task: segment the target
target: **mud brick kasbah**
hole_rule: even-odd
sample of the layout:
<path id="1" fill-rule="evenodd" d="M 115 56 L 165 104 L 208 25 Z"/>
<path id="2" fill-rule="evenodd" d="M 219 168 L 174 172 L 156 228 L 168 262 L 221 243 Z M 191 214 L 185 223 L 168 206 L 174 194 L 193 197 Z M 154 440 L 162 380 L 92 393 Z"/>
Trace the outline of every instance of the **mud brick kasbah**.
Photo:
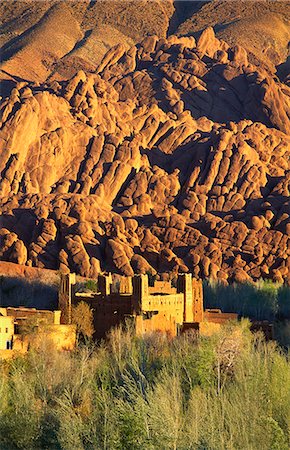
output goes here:
<path id="1" fill-rule="evenodd" d="M 123 277 L 115 287 L 111 275 L 98 275 L 98 291 L 94 293 L 84 293 L 76 292 L 76 281 L 75 274 L 70 274 L 61 275 L 61 284 L 59 294 L 59 308 L 61 312 L 61 323 L 70 325 L 72 318 L 72 305 L 84 300 L 93 310 L 94 317 L 95 339 L 105 338 L 107 332 L 113 327 L 126 322 L 131 323 L 137 335 L 155 331 L 164 332 L 173 337 L 184 331 L 192 329 L 205 334 L 210 333 L 219 328 L 221 324 L 230 319 L 237 319 L 237 314 L 223 313 L 219 310 L 204 310 L 203 303 L 203 296 L 202 281 L 194 279 L 191 274 L 179 274 L 176 287 L 172 286 L 170 282 L 164 281 L 155 281 L 153 287 L 149 285 L 148 275 L 137 275 L 133 277 Z"/>

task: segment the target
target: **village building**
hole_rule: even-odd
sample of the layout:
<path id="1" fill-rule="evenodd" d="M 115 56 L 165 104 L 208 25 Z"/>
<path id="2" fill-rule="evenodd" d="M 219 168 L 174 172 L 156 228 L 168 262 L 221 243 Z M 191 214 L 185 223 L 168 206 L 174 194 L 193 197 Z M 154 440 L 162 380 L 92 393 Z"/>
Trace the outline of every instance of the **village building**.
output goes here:
<path id="1" fill-rule="evenodd" d="M 194 279 L 191 274 L 182 274 L 178 276 L 176 287 L 172 286 L 170 282 L 164 281 L 156 281 L 150 285 L 148 275 L 137 275 L 133 277 L 120 277 L 118 281 L 114 283 L 111 275 L 99 275 L 97 285 L 97 292 L 86 293 L 77 291 L 76 279 L 74 274 L 62 274 L 59 295 L 59 308 L 61 312 L 61 323 L 70 324 L 72 320 L 72 306 L 81 301 L 88 303 L 93 311 L 95 335 L 96 339 L 104 338 L 109 330 L 113 327 L 128 322 L 137 335 L 155 331 L 164 332 L 172 336 L 176 336 L 185 331 L 193 329 L 206 334 L 218 330 L 221 324 L 230 319 L 235 320 L 239 318 L 237 314 L 224 314 L 219 310 L 214 310 L 214 314 L 209 310 L 204 311 L 202 281 Z"/>
<path id="2" fill-rule="evenodd" d="M 48 341 L 58 350 L 71 350 L 75 347 L 76 339 L 76 325 L 72 323 L 72 308 L 81 301 L 86 302 L 91 308 L 93 312 L 94 327 L 96 340 L 103 339 L 112 328 L 127 323 L 137 335 L 153 332 L 161 332 L 173 337 L 189 330 L 194 330 L 201 334 L 211 334 L 219 329 L 222 324 L 229 320 L 237 320 L 238 314 L 224 313 L 217 309 L 211 310 L 204 310 L 202 281 L 194 279 L 191 274 L 179 274 L 175 287 L 168 281 L 155 281 L 150 283 L 148 275 L 136 275 L 132 277 L 120 277 L 112 275 L 99 275 L 96 281 L 96 292 L 82 292 L 78 290 L 75 273 L 61 274 L 58 310 L 53 311 L 22 307 L 0 307 L 0 356 L 17 351 L 25 352 L 31 346 L 36 347 Z"/>
<path id="3" fill-rule="evenodd" d="M 55 348 L 70 350 L 74 348 L 76 339 L 76 330 L 74 324 L 68 324 L 64 325 L 60 323 L 61 311 L 39 310 L 35 308 L 17 307 L 0 307 L 0 353 L 3 357 L 3 350 L 19 351 L 22 352 L 27 351 L 29 346 L 37 347 L 41 343 L 50 341 Z"/>
<path id="4" fill-rule="evenodd" d="M 14 334 L 14 318 L 6 315 L 6 311 L 2 311 L 4 310 L 4 308 L 0 308 L 0 350 L 7 350 L 12 349 L 13 338 Z"/>

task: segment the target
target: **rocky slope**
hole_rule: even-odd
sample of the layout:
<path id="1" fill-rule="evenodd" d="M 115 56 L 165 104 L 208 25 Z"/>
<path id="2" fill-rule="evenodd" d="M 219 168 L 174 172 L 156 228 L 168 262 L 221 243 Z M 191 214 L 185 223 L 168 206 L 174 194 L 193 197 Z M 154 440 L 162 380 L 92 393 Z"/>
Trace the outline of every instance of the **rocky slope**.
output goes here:
<path id="1" fill-rule="evenodd" d="M 0 23 L 1 27 L 0 42 L 2 63 L 0 69 L 0 79 L 21 79 L 37 82 L 43 82 L 48 78 L 60 80 L 71 78 L 80 69 L 93 72 L 107 51 L 118 43 L 130 47 L 149 35 L 157 35 L 160 39 L 173 34 L 198 37 L 207 26 L 214 27 L 217 37 L 226 41 L 232 46 L 241 44 L 248 52 L 250 62 L 265 67 L 273 72 L 278 68 L 278 74 L 284 79 L 289 72 L 289 59 L 285 65 L 289 51 L 290 29 L 289 25 L 290 9 L 290 1 L 257 0 L 253 1 L 243 0 L 236 2 L 229 0 L 196 1 L 153 0 L 44 0 L 40 1 L 22 0 L 0 0 Z"/>
<path id="2" fill-rule="evenodd" d="M 210 26 L 214 27 L 218 37 L 226 41 L 231 45 L 239 44 L 245 48 L 248 52 L 250 61 L 258 65 L 262 64 L 271 70 L 275 72 L 275 66 L 282 65 L 289 54 L 290 26 L 290 1 L 276 1 L 260 0 L 256 1 L 240 0 L 237 2 L 225 0 L 214 0 L 216 1 L 203 2 L 198 9 L 191 14 L 189 13 L 187 19 L 181 22 L 176 32 L 180 35 L 195 35 L 203 31 L 205 27 Z"/>
<path id="3" fill-rule="evenodd" d="M 0 15 L 2 19 L 0 41 L 2 63 L 0 67 L 0 79 L 21 79 L 37 82 L 43 82 L 49 77 L 56 79 L 67 79 L 74 75 L 80 68 L 93 72 L 109 48 L 121 43 L 129 47 L 147 35 L 157 34 L 161 37 L 165 37 L 171 17 L 174 13 L 173 0 L 136 0 L 132 1 L 92 0 L 44 0 L 40 1 L 20 0 L 11 1 L 1 0 L 0 5 Z"/>
<path id="4" fill-rule="evenodd" d="M 1 209 L 0 256 L 2 260 L 35 267 L 75 271 L 84 276 L 94 276 L 101 270 L 116 271 L 124 275 L 151 272 L 177 273 L 191 271 L 197 277 L 208 277 L 226 282 L 266 278 L 290 282 L 290 214 L 289 199 L 290 177 L 290 88 L 277 77 L 269 67 L 253 64 L 246 50 L 238 45 L 231 46 L 216 37 L 212 28 L 208 28 L 198 37 L 147 37 L 139 44 L 128 46 L 127 41 L 110 49 L 95 70 L 80 71 L 69 80 L 48 76 L 45 82 L 20 81 L 9 87 L 1 105 L 2 118 L 0 136 L 0 205 Z M 81 31 L 76 20 L 68 30 L 75 40 Z M 27 53 L 34 41 L 29 39 L 22 51 Z M 54 50 L 60 52 L 62 47 L 57 44 Z"/>

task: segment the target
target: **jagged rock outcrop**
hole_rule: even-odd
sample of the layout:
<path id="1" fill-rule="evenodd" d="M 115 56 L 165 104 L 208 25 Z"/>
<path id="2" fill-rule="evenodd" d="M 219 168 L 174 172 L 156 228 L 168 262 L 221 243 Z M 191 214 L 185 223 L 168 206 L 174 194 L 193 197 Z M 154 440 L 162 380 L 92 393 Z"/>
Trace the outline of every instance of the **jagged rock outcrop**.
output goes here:
<path id="1" fill-rule="evenodd" d="M 244 282 L 261 277 L 290 282 L 290 210 L 289 205 L 290 167 L 290 89 L 269 71 L 250 63 L 246 49 L 236 45 L 232 47 L 214 35 L 210 27 L 197 38 L 171 36 L 167 39 L 149 36 L 136 46 L 119 45 L 108 52 L 98 67 L 91 73 L 80 71 L 68 81 L 50 81 L 38 86 L 28 82 L 19 82 L 1 104 L 2 118 L 0 136 L 0 188 L 1 226 L 0 259 L 43 268 L 73 270 L 84 276 L 95 276 L 101 270 L 117 271 L 122 274 L 168 272 L 174 277 L 176 273 L 190 271 L 197 277 L 206 277 L 227 282 Z"/>
<path id="2" fill-rule="evenodd" d="M 215 1 L 201 2 L 200 8 L 192 14 L 189 12 L 188 17 L 179 26 L 176 32 L 179 35 L 187 35 L 199 33 L 207 26 L 211 26 L 216 29 L 218 38 L 227 41 L 231 46 L 238 45 L 244 47 L 247 51 L 249 60 L 255 64 L 265 66 L 272 71 L 275 71 L 275 67 L 285 61 L 288 55 L 288 44 L 290 37 L 290 32 L 288 19 L 290 12 L 290 6 L 289 2 L 271 1 L 270 0 L 249 2 L 246 0 L 241 0 L 236 3 L 226 0 L 213 0 Z"/>

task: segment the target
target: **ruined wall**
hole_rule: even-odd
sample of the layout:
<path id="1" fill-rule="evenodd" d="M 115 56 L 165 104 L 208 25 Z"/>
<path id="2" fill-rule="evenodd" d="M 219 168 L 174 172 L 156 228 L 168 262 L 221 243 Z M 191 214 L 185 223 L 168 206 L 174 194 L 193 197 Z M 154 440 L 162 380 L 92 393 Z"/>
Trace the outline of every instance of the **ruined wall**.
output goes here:
<path id="1" fill-rule="evenodd" d="M 54 311 L 44 310 L 38 310 L 34 308 L 22 308 L 6 307 L 6 314 L 11 317 L 18 322 L 22 322 L 29 319 L 35 319 L 36 324 L 40 323 L 53 324 L 58 321 L 58 312 Z"/>
<path id="2" fill-rule="evenodd" d="M 221 310 L 211 309 L 213 310 L 206 310 L 204 314 L 204 321 L 219 324 L 223 324 L 228 321 L 231 320 L 237 320 L 238 318 L 238 314 L 234 313 L 222 313 Z"/>

